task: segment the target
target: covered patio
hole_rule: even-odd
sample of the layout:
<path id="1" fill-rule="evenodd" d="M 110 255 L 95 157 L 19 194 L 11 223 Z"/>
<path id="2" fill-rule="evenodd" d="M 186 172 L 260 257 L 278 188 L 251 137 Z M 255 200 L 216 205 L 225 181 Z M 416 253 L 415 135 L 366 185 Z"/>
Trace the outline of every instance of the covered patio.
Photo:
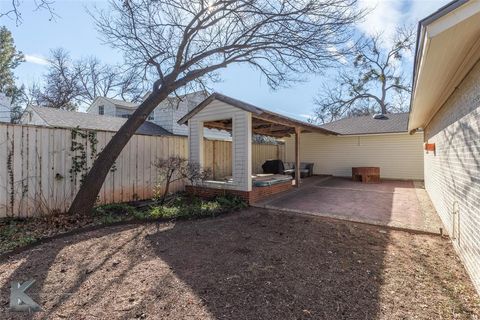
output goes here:
<path id="1" fill-rule="evenodd" d="M 326 135 L 337 135 L 334 132 L 266 110 L 257 107 L 252 105 L 217 93 L 214 93 L 178 121 L 179 124 L 189 124 L 189 160 L 204 167 L 204 128 L 212 128 L 232 132 L 232 176 L 219 180 L 202 181 L 201 185 L 187 186 L 187 191 L 192 191 L 201 196 L 212 196 L 228 192 L 244 198 L 247 202 L 252 203 L 259 201 L 274 194 L 288 190 L 293 186 L 299 187 L 301 183 L 300 167 L 301 159 L 300 154 L 301 134 L 307 132 L 314 132 Z M 294 181 L 283 175 L 266 175 L 256 172 L 252 172 L 252 134 L 281 138 L 295 136 L 295 168 Z"/>

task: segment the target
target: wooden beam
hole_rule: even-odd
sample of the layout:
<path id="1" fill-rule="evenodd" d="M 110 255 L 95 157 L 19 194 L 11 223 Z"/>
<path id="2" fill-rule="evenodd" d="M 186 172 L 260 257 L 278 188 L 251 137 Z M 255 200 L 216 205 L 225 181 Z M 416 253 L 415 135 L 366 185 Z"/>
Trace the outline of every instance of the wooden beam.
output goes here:
<path id="1" fill-rule="evenodd" d="M 258 119 L 254 119 L 256 120 L 254 125 L 252 125 L 252 129 L 253 133 L 261 135 L 271 136 L 277 138 L 281 138 L 289 136 L 295 133 L 295 127 L 286 126 L 281 124 L 277 124 L 264 120 Z M 221 120 L 204 122 L 204 127 L 212 129 L 217 129 L 221 130 L 232 131 L 232 125 L 231 120 Z"/>
<path id="2" fill-rule="evenodd" d="M 232 129 L 231 123 L 230 125 L 221 123 L 222 122 L 205 122 L 204 125 L 204 127 L 208 128 L 212 128 L 215 129 L 231 131 Z"/>
<path id="3" fill-rule="evenodd" d="M 274 136 L 278 135 L 283 136 L 288 135 L 294 133 L 294 131 L 285 129 L 283 130 L 276 130 L 260 129 L 253 129 L 253 133 L 254 132 L 257 134 L 266 135 L 270 135 Z"/>
<path id="4" fill-rule="evenodd" d="M 317 126 L 313 125 L 307 123 L 300 125 L 298 121 L 292 119 L 288 119 L 281 116 L 276 116 L 265 113 L 260 114 L 262 115 L 254 115 L 252 116 L 258 119 L 283 125 L 290 127 L 299 127 L 303 129 L 303 130 L 307 130 L 313 132 L 318 132 L 329 135 L 330 134 L 336 135 L 336 133 L 330 131 Z"/>
<path id="5" fill-rule="evenodd" d="M 301 181 L 300 172 L 300 140 L 301 128 L 297 127 L 295 127 L 295 187 L 299 188 L 300 186 L 300 179 Z"/>
<path id="6" fill-rule="evenodd" d="M 262 123 L 257 123 L 254 125 L 253 126 L 254 129 L 262 129 L 275 130 L 279 130 L 292 129 L 294 128 L 282 125 L 281 125 L 266 122 Z"/>

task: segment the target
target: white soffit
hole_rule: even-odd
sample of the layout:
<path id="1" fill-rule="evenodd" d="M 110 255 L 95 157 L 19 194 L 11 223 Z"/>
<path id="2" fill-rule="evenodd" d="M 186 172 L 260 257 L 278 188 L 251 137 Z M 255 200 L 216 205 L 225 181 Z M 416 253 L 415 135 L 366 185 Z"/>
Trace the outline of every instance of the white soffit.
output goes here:
<path id="1" fill-rule="evenodd" d="M 441 107 L 470 70 L 480 58 L 480 0 L 472 0 L 421 28 L 420 35 L 421 52 L 417 62 L 409 125 L 409 131 L 426 126 L 434 115 Z"/>

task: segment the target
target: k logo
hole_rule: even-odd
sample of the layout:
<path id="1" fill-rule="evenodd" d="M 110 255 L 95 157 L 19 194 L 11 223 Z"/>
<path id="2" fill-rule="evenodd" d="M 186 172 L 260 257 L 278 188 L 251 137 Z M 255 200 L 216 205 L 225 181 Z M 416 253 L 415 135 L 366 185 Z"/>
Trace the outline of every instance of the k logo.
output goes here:
<path id="1" fill-rule="evenodd" d="M 11 283 L 10 305 L 10 309 L 17 311 L 37 311 L 41 310 L 40 306 L 28 296 L 25 292 L 36 280 L 30 280 L 23 283 L 24 284 L 15 281 Z"/>

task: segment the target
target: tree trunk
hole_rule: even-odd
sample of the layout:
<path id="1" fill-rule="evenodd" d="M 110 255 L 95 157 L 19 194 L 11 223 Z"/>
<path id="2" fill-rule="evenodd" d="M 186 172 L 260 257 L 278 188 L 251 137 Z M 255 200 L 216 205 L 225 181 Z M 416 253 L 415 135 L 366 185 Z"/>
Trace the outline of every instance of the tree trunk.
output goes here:
<path id="1" fill-rule="evenodd" d="M 159 89 L 154 91 L 144 100 L 133 114 L 113 137 L 102 151 L 94 162 L 92 167 L 86 177 L 69 209 L 69 214 L 90 214 L 95 204 L 99 192 L 110 169 L 128 142 L 139 127 L 144 123 L 148 116 L 158 105 L 162 101 L 168 96 L 169 92 L 167 87 L 163 86 Z"/>
<path id="2" fill-rule="evenodd" d="M 381 103 L 380 105 L 382 114 L 387 114 L 386 101 L 385 103 L 387 91 L 386 86 L 386 77 L 384 73 L 382 73 L 382 83 L 381 94 L 382 92 L 381 99 Z"/>
<path id="3" fill-rule="evenodd" d="M 381 105 L 381 113 L 383 114 L 387 114 L 387 109 L 385 104 L 383 102 Z"/>

